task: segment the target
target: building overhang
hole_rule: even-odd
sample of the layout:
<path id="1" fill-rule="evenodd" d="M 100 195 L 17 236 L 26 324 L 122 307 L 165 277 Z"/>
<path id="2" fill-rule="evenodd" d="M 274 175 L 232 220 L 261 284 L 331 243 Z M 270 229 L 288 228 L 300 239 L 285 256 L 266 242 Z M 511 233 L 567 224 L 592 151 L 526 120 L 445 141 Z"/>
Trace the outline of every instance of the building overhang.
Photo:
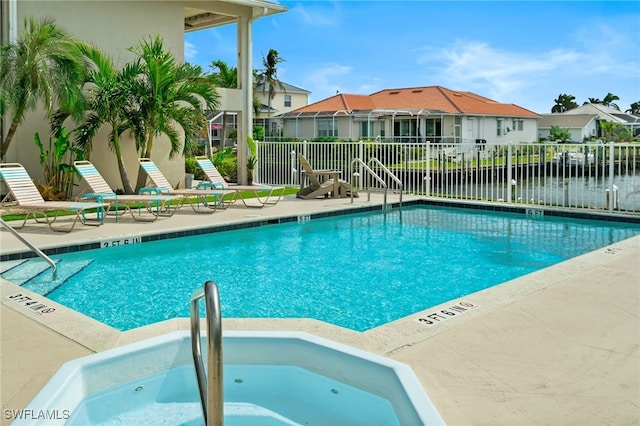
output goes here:
<path id="1" fill-rule="evenodd" d="M 237 22 L 239 16 L 246 15 L 253 19 L 271 15 L 287 11 L 289 9 L 279 4 L 260 0 L 223 0 L 207 1 L 189 0 L 184 2 L 184 31 L 188 32 L 221 26 Z"/>

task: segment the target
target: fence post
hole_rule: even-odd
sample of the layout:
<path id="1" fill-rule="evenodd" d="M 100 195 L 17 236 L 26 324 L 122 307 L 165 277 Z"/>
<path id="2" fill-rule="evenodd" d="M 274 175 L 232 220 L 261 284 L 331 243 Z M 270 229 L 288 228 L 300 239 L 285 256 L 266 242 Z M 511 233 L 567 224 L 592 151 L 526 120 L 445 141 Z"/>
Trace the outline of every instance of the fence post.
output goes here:
<path id="1" fill-rule="evenodd" d="M 426 150 L 427 154 L 426 159 L 425 176 L 422 178 L 425 182 L 425 194 L 428 198 L 430 196 L 431 188 L 431 169 L 430 165 L 431 159 L 431 141 L 427 139 L 426 144 L 427 148 Z"/>
<path id="2" fill-rule="evenodd" d="M 291 150 L 290 154 L 291 164 L 291 187 L 295 186 L 296 174 L 297 174 L 296 163 L 296 155 L 295 150 Z"/>
<path id="3" fill-rule="evenodd" d="M 357 142 L 358 153 L 357 156 L 363 163 L 367 160 L 364 158 L 365 150 L 364 142 L 362 139 Z M 358 171 L 357 169 L 358 177 L 358 184 L 360 189 L 364 188 L 364 171 L 362 167 L 362 163 L 357 164 Z M 378 149 L 378 145 L 376 142 L 376 149 Z"/>
<path id="4" fill-rule="evenodd" d="M 609 213 L 612 213 L 614 208 L 614 198 L 618 194 L 614 194 L 614 190 L 615 186 L 613 181 L 614 179 L 614 165 L 615 157 L 614 142 L 610 140 L 609 145 L 609 186 L 608 209 Z"/>
<path id="5" fill-rule="evenodd" d="M 507 171 L 507 179 L 506 177 L 507 185 L 507 202 L 512 204 L 512 198 L 514 194 L 515 187 L 512 170 L 512 145 L 509 143 L 507 146 L 507 159 L 506 163 Z"/>

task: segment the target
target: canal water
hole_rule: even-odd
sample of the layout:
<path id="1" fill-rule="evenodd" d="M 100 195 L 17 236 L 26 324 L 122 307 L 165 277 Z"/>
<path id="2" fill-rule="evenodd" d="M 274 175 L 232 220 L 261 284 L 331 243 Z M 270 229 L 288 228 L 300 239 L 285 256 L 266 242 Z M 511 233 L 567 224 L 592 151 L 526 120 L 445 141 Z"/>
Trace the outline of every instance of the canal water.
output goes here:
<path id="1" fill-rule="evenodd" d="M 610 198 L 614 203 L 614 208 L 625 211 L 640 211 L 640 171 L 634 174 L 619 175 L 612 178 L 605 176 L 596 177 L 590 176 L 538 176 L 527 178 L 517 179 L 512 183 L 511 194 L 512 201 L 523 201 L 531 203 L 559 206 L 602 208 L 608 207 Z M 446 186 L 442 188 L 433 188 L 434 192 L 444 193 L 458 198 L 465 197 L 471 197 L 475 199 L 506 200 L 508 196 L 508 182 L 495 182 L 489 184 L 467 183 Z M 613 183 L 613 197 L 610 196 L 610 189 Z"/>

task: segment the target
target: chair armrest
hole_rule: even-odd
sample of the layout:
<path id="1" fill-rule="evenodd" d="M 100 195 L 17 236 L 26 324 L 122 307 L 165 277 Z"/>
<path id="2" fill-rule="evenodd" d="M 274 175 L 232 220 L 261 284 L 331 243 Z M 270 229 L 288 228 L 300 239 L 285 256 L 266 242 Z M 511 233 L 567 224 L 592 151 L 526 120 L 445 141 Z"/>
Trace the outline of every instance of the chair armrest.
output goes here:
<path id="1" fill-rule="evenodd" d="M 144 187 L 139 190 L 138 194 L 141 195 L 156 195 L 167 194 L 171 193 L 169 188 L 157 187 Z"/>
<path id="2" fill-rule="evenodd" d="M 105 203 L 105 198 L 116 198 L 117 200 L 117 194 L 113 193 L 86 193 L 82 195 L 81 199 L 82 201 L 93 200 L 100 203 Z"/>
<path id="3" fill-rule="evenodd" d="M 204 182 L 200 182 L 196 187 L 196 189 L 224 189 L 224 185 L 220 183 Z"/>

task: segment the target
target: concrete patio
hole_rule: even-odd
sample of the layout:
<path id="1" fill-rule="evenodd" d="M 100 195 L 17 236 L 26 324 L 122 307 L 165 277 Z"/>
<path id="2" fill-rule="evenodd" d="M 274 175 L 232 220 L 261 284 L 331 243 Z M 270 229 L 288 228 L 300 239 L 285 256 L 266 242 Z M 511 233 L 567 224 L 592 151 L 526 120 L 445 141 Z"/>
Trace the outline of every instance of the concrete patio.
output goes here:
<path id="1" fill-rule="evenodd" d="M 640 235 L 523 277 L 361 333 L 309 319 L 264 320 L 260 319 L 223 319 L 223 330 L 295 330 L 308 332 L 400 361 L 412 367 L 445 422 L 453 425 L 640 425 Z M 188 329 L 188 319 L 176 319 L 123 333 L 51 302 L 46 302 L 57 309 L 49 315 L 38 315 L 8 297 L 18 292 L 28 292 L 2 279 L 1 286 L 1 377 L 2 425 L 10 424 L 13 410 L 24 408 L 62 363 L 81 356 L 178 329 Z M 196 215 L 187 206 L 172 217 L 149 223 L 139 223 L 126 218 L 117 223 L 110 219 L 101 227 L 80 227 L 68 234 L 53 233 L 46 226 L 29 224 L 21 233 L 40 248 L 131 236 L 189 229 L 196 223 L 200 226 L 270 219 L 290 215 L 302 216 L 320 212 L 381 204 L 383 197 L 373 194 L 369 202 L 362 196 L 352 204 L 349 199 L 301 200 L 288 196 L 275 206 L 249 210 L 240 204 L 210 215 Z M 474 308 L 431 325 L 421 321 L 461 300 Z M 23 251 L 25 247 L 5 229 L 0 229 L 2 254 Z M 395 194 L 388 201 L 398 202 Z"/>

